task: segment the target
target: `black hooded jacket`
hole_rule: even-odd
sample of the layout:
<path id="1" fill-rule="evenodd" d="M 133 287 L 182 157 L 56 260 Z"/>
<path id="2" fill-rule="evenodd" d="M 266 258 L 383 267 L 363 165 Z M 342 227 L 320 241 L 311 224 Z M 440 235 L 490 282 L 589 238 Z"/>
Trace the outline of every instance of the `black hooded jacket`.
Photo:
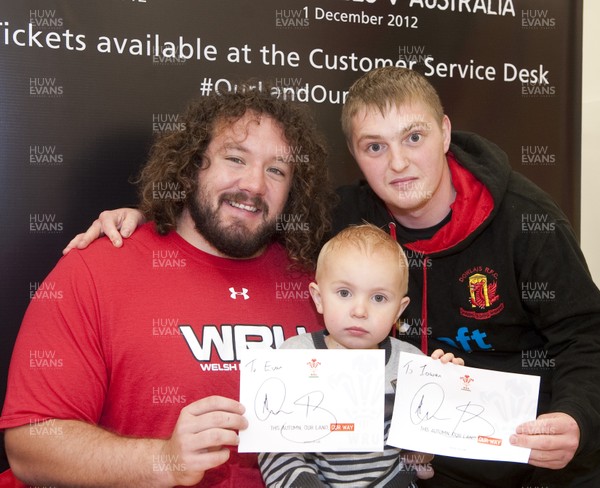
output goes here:
<path id="1" fill-rule="evenodd" d="M 567 218 L 547 194 L 524 177 L 512 170 L 505 153 L 492 143 L 472 133 L 453 132 L 448 159 L 453 185 L 457 194 L 449 220 L 428 238 L 417 240 L 396 222 L 399 242 L 404 246 L 410 265 L 409 294 L 411 301 L 402 318 L 409 329 L 401 337 L 429 354 L 438 347 L 464 358 L 467 366 L 542 376 L 538 412 L 566 412 L 577 421 L 581 434 L 577 458 L 562 471 L 535 468 L 525 464 L 466 460 L 437 456 L 433 463 L 436 474 L 426 486 L 485 487 L 557 486 L 581 486 L 600 487 L 600 329 L 600 293 L 593 281 Z M 365 181 L 338 189 L 341 200 L 334 214 L 334 233 L 349 225 L 366 221 L 387 229 L 395 219 Z M 570 480 L 592 477 L 593 466 L 598 477 L 576 484 Z"/>

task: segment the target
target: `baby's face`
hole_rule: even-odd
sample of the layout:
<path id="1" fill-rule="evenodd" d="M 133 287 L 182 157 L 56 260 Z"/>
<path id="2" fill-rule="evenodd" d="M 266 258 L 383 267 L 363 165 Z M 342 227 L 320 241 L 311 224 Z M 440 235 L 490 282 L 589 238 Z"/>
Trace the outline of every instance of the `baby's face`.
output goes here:
<path id="1" fill-rule="evenodd" d="M 311 284 L 310 289 L 318 311 L 323 314 L 326 327 L 330 334 L 328 346 L 341 347 L 355 349 L 368 349 L 377 348 L 378 344 L 388 335 L 393 325 L 408 303 L 409 299 L 401 294 L 402 275 L 408 271 L 401 266 L 396 256 L 388 252 L 367 254 L 360 250 L 349 246 L 330 253 L 323 262 L 318 274 L 318 284 Z"/>

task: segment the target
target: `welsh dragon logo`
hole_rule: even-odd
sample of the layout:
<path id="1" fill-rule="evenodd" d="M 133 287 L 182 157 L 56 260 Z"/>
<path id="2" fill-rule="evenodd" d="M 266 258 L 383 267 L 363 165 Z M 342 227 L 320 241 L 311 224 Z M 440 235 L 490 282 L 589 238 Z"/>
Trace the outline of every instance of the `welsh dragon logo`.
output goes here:
<path id="1" fill-rule="evenodd" d="M 500 298 L 497 289 L 497 281 L 489 282 L 487 274 L 479 273 L 468 275 L 468 301 L 471 307 L 470 310 L 463 308 L 459 309 L 462 316 L 479 320 L 485 320 L 501 312 L 504 308 L 504 303 L 499 302 Z"/>

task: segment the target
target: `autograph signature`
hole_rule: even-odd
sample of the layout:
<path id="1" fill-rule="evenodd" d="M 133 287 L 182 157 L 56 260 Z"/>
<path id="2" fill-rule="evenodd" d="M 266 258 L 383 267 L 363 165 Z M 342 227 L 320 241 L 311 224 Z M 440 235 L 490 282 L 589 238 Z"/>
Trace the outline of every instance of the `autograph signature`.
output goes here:
<path id="1" fill-rule="evenodd" d="M 460 415 L 456 418 L 442 409 L 445 399 L 445 391 L 439 384 L 431 382 L 425 384 L 415 393 L 410 406 L 410 420 L 414 425 L 427 424 L 443 428 L 454 426 L 440 432 L 463 437 L 492 436 L 495 432 L 495 428 L 483 415 L 486 409 L 481 405 L 469 402 L 463 405 L 458 405 L 454 408 Z M 442 417 L 443 413 L 449 417 Z"/>
<path id="2" fill-rule="evenodd" d="M 279 378 L 267 378 L 257 390 L 254 402 L 254 411 L 257 418 L 262 422 L 266 421 L 272 416 L 280 416 L 293 415 L 299 413 L 304 413 L 305 420 L 312 425 L 292 425 L 284 422 L 280 429 L 280 433 L 282 437 L 292 442 L 303 443 L 315 442 L 331 434 L 330 425 L 338 423 L 334 414 L 321 406 L 325 398 L 324 392 L 316 390 L 306 393 L 291 401 L 287 401 L 287 391 L 285 383 Z M 327 426 L 327 428 L 313 429 L 312 424 L 319 426 Z"/>

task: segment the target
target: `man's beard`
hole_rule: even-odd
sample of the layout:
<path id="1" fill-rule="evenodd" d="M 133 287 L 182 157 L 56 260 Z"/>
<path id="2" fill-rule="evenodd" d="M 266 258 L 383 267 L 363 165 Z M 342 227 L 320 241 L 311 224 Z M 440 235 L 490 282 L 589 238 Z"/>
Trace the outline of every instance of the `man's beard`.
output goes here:
<path id="1" fill-rule="evenodd" d="M 221 195 L 216 209 L 212 209 L 201 188 L 199 188 L 194 196 L 187 205 L 196 229 L 210 245 L 226 256 L 234 258 L 249 258 L 254 256 L 271 242 L 276 228 L 276 222 L 265 220 L 253 233 L 240 221 L 225 226 L 221 221 L 218 215 L 218 211 L 221 205 L 228 205 L 227 200 L 257 207 L 266 218 L 268 214 L 268 206 L 258 197 L 248 200 L 243 193 L 230 193 Z"/>

